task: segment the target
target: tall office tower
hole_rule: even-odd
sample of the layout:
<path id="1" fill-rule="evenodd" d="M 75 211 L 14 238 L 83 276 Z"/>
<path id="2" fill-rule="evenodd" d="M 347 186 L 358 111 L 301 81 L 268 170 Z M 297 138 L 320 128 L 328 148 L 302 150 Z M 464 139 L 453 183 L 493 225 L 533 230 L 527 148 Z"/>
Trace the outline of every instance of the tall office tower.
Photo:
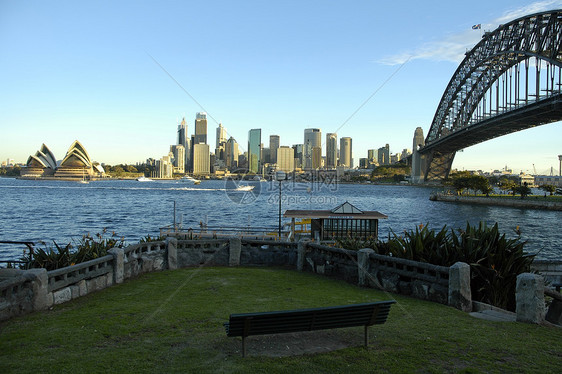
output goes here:
<path id="1" fill-rule="evenodd" d="M 352 139 L 349 137 L 342 137 L 340 140 L 340 156 L 339 165 L 342 166 L 349 168 L 353 168 L 352 149 Z"/>
<path id="2" fill-rule="evenodd" d="M 312 169 L 312 151 L 313 147 L 321 147 L 321 130 L 316 128 L 310 128 L 304 130 L 304 142 L 303 163 L 305 169 Z"/>
<path id="3" fill-rule="evenodd" d="M 193 146 L 193 174 L 198 175 L 206 175 L 210 173 L 210 149 L 208 144 L 199 143 Z"/>
<path id="4" fill-rule="evenodd" d="M 237 168 L 238 168 L 238 156 L 239 154 L 238 145 L 236 141 L 233 137 L 230 137 L 226 143 L 225 155 L 226 167 L 231 171 Z"/>
<path id="5" fill-rule="evenodd" d="M 222 123 L 219 123 L 219 125 L 216 130 L 216 143 L 215 145 L 217 149 L 221 143 L 226 143 L 227 139 L 227 134 L 226 130 L 223 126 Z"/>
<path id="6" fill-rule="evenodd" d="M 296 144 L 292 146 L 294 152 L 295 165 L 294 163 L 295 170 L 297 168 L 302 168 L 303 160 L 303 148 L 304 148 L 303 144 Z"/>
<path id="7" fill-rule="evenodd" d="M 386 144 L 385 146 L 378 149 L 378 161 L 379 165 L 389 165 L 390 163 L 390 159 L 389 144 Z"/>
<path id="8" fill-rule="evenodd" d="M 367 160 L 370 162 L 377 161 L 377 150 L 373 149 L 368 149 L 368 155 Z"/>
<path id="9" fill-rule="evenodd" d="M 181 174 L 185 173 L 185 149 L 183 145 L 179 144 L 178 145 L 174 145 L 170 146 L 170 151 L 172 152 L 173 156 L 173 160 L 174 172 L 177 173 L 181 173 Z"/>
<path id="10" fill-rule="evenodd" d="M 425 172 L 425 160 L 419 152 L 419 148 L 424 146 L 425 140 L 423 134 L 423 130 L 421 127 L 417 127 L 414 134 L 413 143 L 412 154 L 412 158 L 411 179 L 412 183 L 419 183 L 421 182 Z"/>
<path id="11" fill-rule="evenodd" d="M 327 133 L 326 138 L 326 168 L 331 169 L 335 168 L 337 165 L 337 133 Z"/>
<path id="12" fill-rule="evenodd" d="M 207 116 L 205 112 L 198 112 L 197 114 L 196 112 L 195 129 L 195 134 L 194 132 L 195 139 L 195 143 L 193 144 L 207 144 Z"/>
<path id="13" fill-rule="evenodd" d="M 248 146 L 247 150 L 248 154 L 248 171 L 256 174 L 261 172 L 261 129 L 250 129 L 248 136 Z"/>
<path id="14" fill-rule="evenodd" d="M 188 127 L 184 117 L 181 122 L 178 126 L 178 139 L 177 144 L 184 146 L 184 171 L 190 170 L 191 153 L 190 146 L 190 139 L 188 133 Z"/>
<path id="15" fill-rule="evenodd" d="M 278 135 L 270 135 L 269 140 L 270 163 L 275 164 L 277 163 L 277 149 L 279 148 L 280 144 L 280 136 Z"/>
<path id="16" fill-rule="evenodd" d="M 322 166 L 322 149 L 320 146 L 316 146 L 312 148 L 312 166 L 311 164 L 312 169 L 317 170 L 321 168 Z"/>
<path id="17" fill-rule="evenodd" d="M 279 146 L 276 151 L 276 156 L 278 168 L 277 169 L 288 173 L 294 171 L 294 150 L 287 146 Z"/>

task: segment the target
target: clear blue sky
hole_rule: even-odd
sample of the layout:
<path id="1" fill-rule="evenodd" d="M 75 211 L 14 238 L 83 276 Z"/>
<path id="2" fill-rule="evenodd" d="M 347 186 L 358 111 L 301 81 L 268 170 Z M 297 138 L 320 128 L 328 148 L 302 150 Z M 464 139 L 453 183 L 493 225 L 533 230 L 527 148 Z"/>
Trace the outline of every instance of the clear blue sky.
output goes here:
<path id="1" fill-rule="evenodd" d="M 11 158 L 23 163 L 45 143 L 60 160 L 75 139 L 82 142 L 94 160 L 111 164 L 130 163 L 164 156 L 175 141 L 177 120 L 185 115 L 191 134 L 196 111 L 209 112 L 209 142 L 214 149 L 215 121 L 221 121 L 231 135 L 246 149 L 248 129 L 261 128 L 265 146 L 271 133 L 281 135 L 281 145 L 302 144 L 304 128 L 320 127 L 324 136 L 328 131 L 352 137 L 355 162 L 371 148 L 379 148 L 389 142 L 392 154 L 411 147 L 414 130 L 420 125 L 426 134 L 443 92 L 466 51 L 477 43 L 481 34 L 470 27 L 480 22 L 485 30 L 493 30 L 500 24 L 532 12 L 562 8 L 562 1 L 398 1 L 141 1 L 0 1 L 0 160 Z M 477 145 L 457 154 L 454 168 L 489 170 L 508 166 L 516 170 L 546 172 L 551 166 L 558 167 L 558 154 L 562 154 L 560 122 L 525 131 Z M 373 94 L 372 98 L 344 125 L 345 121 Z"/>

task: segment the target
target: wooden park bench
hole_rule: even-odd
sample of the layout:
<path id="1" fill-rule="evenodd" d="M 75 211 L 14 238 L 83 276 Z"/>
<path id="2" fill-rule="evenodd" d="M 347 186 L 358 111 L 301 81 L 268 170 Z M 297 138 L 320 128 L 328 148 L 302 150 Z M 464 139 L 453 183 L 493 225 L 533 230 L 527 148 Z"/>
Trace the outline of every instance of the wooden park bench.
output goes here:
<path id="1" fill-rule="evenodd" d="M 242 336 L 242 356 L 246 357 L 246 349 L 245 338 L 254 335 L 260 335 L 297 332 L 349 327 L 364 326 L 364 345 L 368 346 L 368 326 L 385 323 L 390 310 L 391 304 L 395 303 L 395 300 L 384 301 L 340 306 L 256 313 L 231 314 L 228 322 L 224 324 L 227 336 L 231 337 Z"/>

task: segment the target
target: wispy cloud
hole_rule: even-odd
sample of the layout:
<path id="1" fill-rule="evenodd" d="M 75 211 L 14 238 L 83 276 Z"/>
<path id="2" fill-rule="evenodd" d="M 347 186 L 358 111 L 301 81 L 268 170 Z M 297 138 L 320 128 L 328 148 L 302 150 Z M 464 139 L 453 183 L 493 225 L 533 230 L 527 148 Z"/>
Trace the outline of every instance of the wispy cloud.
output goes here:
<path id="1" fill-rule="evenodd" d="M 476 45 L 479 41 L 481 37 L 481 33 L 471 29 L 466 30 L 466 31 L 450 35 L 440 40 L 423 44 L 411 52 L 405 52 L 383 57 L 376 62 L 386 65 L 397 65 L 402 64 L 406 61 L 420 59 L 436 61 L 448 61 L 456 63 L 460 63 L 464 57 L 465 53 Z M 556 9 L 562 7 L 562 0 L 548 0 L 544 1 L 538 1 L 520 8 L 509 10 L 499 17 L 486 23 L 481 23 L 482 30 L 494 30 L 500 25 L 529 14 Z"/>

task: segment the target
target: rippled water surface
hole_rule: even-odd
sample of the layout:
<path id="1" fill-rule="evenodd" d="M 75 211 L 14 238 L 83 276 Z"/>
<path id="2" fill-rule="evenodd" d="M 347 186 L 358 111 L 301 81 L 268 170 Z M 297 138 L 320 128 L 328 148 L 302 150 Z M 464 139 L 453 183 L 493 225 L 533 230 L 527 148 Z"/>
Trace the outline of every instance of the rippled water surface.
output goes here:
<path id="1" fill-rule="evenodd" d="M 204 181 L 195 187 L 178 181 L 165 181 L 145 182 L 112 180 L 91 182 L 87 184 L 63 181 L 30 181 L 0 178 L 0 240 L 68 243 L 87 233 L 95 234 L 106 228 L 117 233 L 131 243 L 147 235 L 158 235 L 159 228 L 173 223 L 173 208 L 176 201 L 176 219 L 185 227 L 199 228 L 199 221 L 207 221 L 210 227 L 229 226 L 278 227 L 278 182 L 250 182 L 256 186 L 252 192 L 234 191 L 235 186 L 222 181 Z M 362 210 L 375 210 L 387 215 L 389 219 L 380 221 L 379 235 L 384 239 L 391 230 L 398 233 L 423 223 L 439 229 L 445 225 L 451 228 L 465 228 L 467 221 L 474 225 L 483 220 L 489 224 L 498 223 L 501 231 L 509 237 L 515 237 L 514 229 L 519 225 L 528 252 L 539 252 L 541 258 L 562 259 L 562 212 L 485 206 L 475 206 L 429 201 L 429 195 L 435 189 L 422 187 L 342 184 L 335 185 L 297 184 L 290 181 L 283 183 L 282 198 L 282 209 L 330 209 L 348 200 Z M 22 248 L 0 245 L 0 259 L 14 259 L 20 256 Z"/>

